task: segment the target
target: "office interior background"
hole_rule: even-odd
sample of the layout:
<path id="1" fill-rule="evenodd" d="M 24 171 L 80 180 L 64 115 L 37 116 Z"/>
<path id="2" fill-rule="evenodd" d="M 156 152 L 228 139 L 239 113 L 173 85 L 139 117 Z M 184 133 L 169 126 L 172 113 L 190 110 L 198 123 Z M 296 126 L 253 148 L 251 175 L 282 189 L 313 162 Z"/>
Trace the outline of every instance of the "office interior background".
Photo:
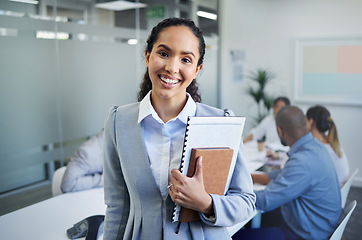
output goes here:
<path id="1" fill-rule="evenodd" d="M 44 0 L 24 2 L 3 0 L 0 4 L 0 70 L 1 74 L 0 101 L 1 110 L 0 125 L 0 198 L 5 197 L 49 183 L 56 168 L 63 166 L 81 143 L 98 132 L 102 128 L 107 111 L 111 106 L 125 104 L 137 101 L 137 94 L 144 71 L 144 52 L 145 42 L 152 27 L 164 18 L 173 16 L 193 19 L 205 34 L 207 47 L 204 66 L 198 81 L 204 103 L 221 108 L 231 108 L 235 114 L 248 117 L 244 135 L 255 125 L 256 105 L 251 97 L 246 94 L 246 89 L 254 84 L 247 75 L 260 68 L 272 71 L 276 76 L 267 87 L 267 91 L 274 96 L 288 96 L 294 104 L 305 110 L 314 104 L 323 104 L 329 109 L 336 124 L 341 143 L 347 155 L 351 172 L 357 168 L 362 169 L 362 161 L 359 148 L 362 131 L 360 125 L 362 117 L 362 82 L 352 86 L 357 101 L 326 101 L 323 95 L 312 100 L 298 98 L 296 76 L 298 57 L 296 46 L 299 39 L 352 39 L 362 41 L 362 0 L 305 0 L 168 0 L 121 1 L 75 0 Z M 362 187 L 362 171 L 359 171 L 352 186 Z M 211 13 L 211 19 L 203 17 L 202 12 Z"/>

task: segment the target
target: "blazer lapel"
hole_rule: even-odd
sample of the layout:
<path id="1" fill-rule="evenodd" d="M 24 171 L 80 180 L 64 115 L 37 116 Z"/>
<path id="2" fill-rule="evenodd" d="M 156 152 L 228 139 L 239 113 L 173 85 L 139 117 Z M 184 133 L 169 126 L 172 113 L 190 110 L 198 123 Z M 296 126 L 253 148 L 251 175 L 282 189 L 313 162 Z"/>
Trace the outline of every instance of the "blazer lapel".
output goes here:
<path id="1" fill-rule="evenodd" d="M 137 105 L 126 109 L 123 111 L 117 111 L 117 120 L 122 122 L 115 126 L 124 126 L 120 129 L 117 129 L 117 135 L 119 138 L 117 141 L 120 152 L 122 156 L 120 156 L 121 160 L 121 166 L 128 170 L 123 173 L 128 175 L 127 177 L 130 181 L 137 189 L 141 189 L 141 193 L 144 197 L 148 197 L 153 194 L 158 193 L 161 198 L 161 193 L 156 183 L 151 169 L 143 134 L 143 130 L 140 124 L 137 122 L 139 110 L 139 102 Z M 132 159 L 132 161 L 125 162 L 121 159 Z"/>

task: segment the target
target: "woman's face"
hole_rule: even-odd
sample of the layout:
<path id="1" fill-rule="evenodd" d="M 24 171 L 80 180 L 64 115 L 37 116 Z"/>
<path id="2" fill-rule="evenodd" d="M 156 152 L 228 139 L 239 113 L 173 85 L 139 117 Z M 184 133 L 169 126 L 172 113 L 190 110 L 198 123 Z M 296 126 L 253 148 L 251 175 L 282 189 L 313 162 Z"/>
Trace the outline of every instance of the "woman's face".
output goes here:
<path id="1" fill-rule="evenodd" d="M 190 29 L 184 26 L 172 26 L 164 29 L 160 32 L 157 40 L 154 44 L 151 53 L 145 51 L 146 64 L 152 84 L 152 98 L 172 100 L 180 101 L 184 101 L 186 97 L 186 89 L 196 77 L 202 66 L 197 66 L 199 58 L 199 39 L 194 35 Z"/>

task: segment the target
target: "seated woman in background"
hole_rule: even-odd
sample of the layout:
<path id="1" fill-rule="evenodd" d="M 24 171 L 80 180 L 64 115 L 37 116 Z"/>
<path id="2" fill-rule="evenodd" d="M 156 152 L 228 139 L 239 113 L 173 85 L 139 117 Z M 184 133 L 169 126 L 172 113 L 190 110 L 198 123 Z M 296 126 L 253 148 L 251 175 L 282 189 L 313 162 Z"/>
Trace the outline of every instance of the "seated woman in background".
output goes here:
<path id="1" fill-rule="evenodd" d="M 349 175 L 349 167 L 346 155 L 343 150 L 339 143 L 336 127 L 331 117 L 329 112 L 324 106 L 317 105 L 308 109 L 306 114 L 307 126 L 312 135 L 324 144 L 328 151 L 333 161 L 335 168 L 337 172 L 339 182 L 341 186 L 348 179 Z"/>

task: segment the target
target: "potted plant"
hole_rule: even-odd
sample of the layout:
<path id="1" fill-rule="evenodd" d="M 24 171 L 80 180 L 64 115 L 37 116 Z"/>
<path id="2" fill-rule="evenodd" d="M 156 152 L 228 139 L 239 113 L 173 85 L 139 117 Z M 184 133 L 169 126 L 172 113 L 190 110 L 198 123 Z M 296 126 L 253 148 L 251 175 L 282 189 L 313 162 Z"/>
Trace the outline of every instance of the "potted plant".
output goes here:
<path id="1" fill-rule="evenodd" d="M 249 86 L 246 92 L 253 98 L 257 105 L 257 112 L 258 110 L 257 116 L 255 119 L 257 123 L 259 123 L 268 115 L 273 103 L 274 98 L 266 93 L 265 94 L 265 89 L 266 85 L 276 76 L 273 73 L 267 70 L 261 69 L 257 69 L 257 71 L 255 72 L 251 72 L 251 74 L 247 77 L 257 83 L 257 88 L 254 89 L 252 86 Z"/>

